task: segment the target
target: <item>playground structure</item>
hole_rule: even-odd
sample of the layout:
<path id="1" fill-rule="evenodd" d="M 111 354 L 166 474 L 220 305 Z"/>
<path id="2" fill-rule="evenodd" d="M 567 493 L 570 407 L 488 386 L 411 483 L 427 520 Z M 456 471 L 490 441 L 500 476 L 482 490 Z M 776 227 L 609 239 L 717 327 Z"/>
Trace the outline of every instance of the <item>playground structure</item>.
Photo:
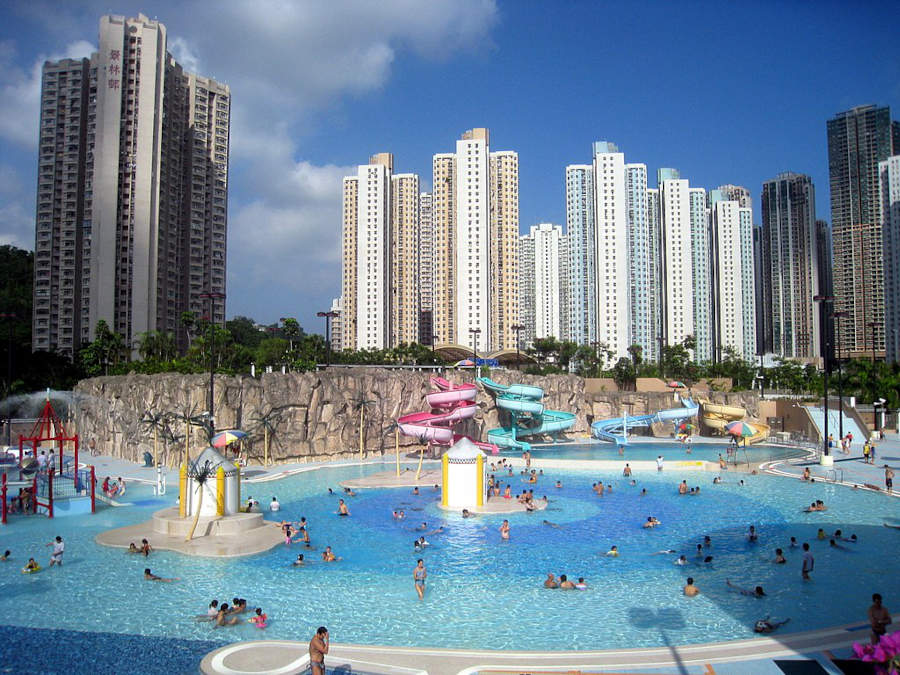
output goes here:
<path id="1" fill-rule="evenodd" d="M 28 493 L 29 510 L 33 513 L 41 512 L 52 518 L 58 509 L 74 512 L 76 504 L 89 502 L 91 514 L 95 512 L 95 498 L 96 478 L 93 466 L 80 468 L 78 463 L 79 439 L 78 434 L 68 435 L 65 426 L 54 410 L 48 396 L 43 409 L 29 436 L 19 436 L 19 458 L 17 464 L 8 462 L 0 464 L 0 522 L 7 524 L 10 498 L 8 492 L 11 487 Z M 44 467 L 38 460 L 41 444 L 50 442 L 50 450 Z M 73 455 L 66 455 L 67 443 L 72 443 Z"/>
<path id="2" fill-rule="evenodd" d="M 454 432 L 453 427 L 459 423 L 473 417 L 477 411 L 475 400 L 477 389 L 475 385 L 470 383 L 454 384 L 441 377 L 431 377 L 431 383 L 437 390 L 425 395 L 430 411 L 408 414 L 398 418 L 397 423 L 400 430 L 404 435 L 417 438 L 421 441 L 436 445 L 448 447 L 465 436 Z M 499 454 L 497 444 L 481 442 L 470 438 L 474 445 L 484 451 L 493 454 Z"/>
<path id="3" fill-rule="evenodd" d="M 505 416 L 508 421 L 507 425 L 487 431 L 488 440 L 498 446 L 519 449 L 523 451 L 530 450 L 531 446 L 528 442 L 520 440 L 520 436 L 528 437 L 546 435 L 554 436 L 575 424 L 575 414 L 566 412 L 546 410 L 541 400 L 544 396 L 544 390 L 539 387 L 521 384 L 505 385 L 499 384 L 488 378 L 478 378 L 478 382 L 490 393 L 494 396 L 502 424 Z"/>
<path id="4" fill-rule="evenodd" d="M 699 407 L 691 398 L 680 399 L 682 407 L 663 410 L 649 414 L 633 416 L 626 416 L 596 421 L 591 425 L 592 437 L 613 442 L 618 446 L 627 445 L 627 433 L 629 428 L 648 427 L 655 423 L 664 423 L 671 422 L 676 425 L 698 415 Z"/>
<path id="5" fill-rule="evenodd" d="M 744 420 L 755 429 L 756 433 L 744 439 L 745 444 L 753 444 L 763 442 L 768 438 L 770 427 L 763 423 L 746 418 L 747 414 L 745 409 L 740 407 L 714 404 L 704 400 L 700 400 L 702 410 L 701 415 L 701 420 L 705 426 L 722 433 L 727 433 L 726 426 L 730 423 L 735 421 Z"/>

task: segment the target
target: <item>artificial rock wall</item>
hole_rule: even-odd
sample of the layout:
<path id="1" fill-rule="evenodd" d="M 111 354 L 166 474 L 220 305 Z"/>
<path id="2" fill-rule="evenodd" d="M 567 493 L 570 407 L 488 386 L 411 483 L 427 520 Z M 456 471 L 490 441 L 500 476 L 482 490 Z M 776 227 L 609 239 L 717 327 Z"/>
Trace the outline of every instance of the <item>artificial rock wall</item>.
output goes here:
<path id="1" fill-rule="evenodd" d="M 270 457 L 283 462 L 324 460 L 359 455 L 361 409 L 363 443 L 367 457 L 393 451 L 395 439 L 393 422 L 401 415 L 426 410 L 424 395 L 432 390 L 428 372 L 374 368 L 334 368 L 324 371 L 301 373 L 267 373 L 256 379 L 249 376 L 216 376 L 214 405 L 216 428 L 240 428 L 250 435 L 243 448 L 252 461 L 263 459 L 265 426 L 270 429 Z M 142 422 L 145 413 L 168 415 L 168 431 L 161 425 L 156 427 L 160 459 L 171 466 L 178 462 L 185 445 L 184 434 L 188 434 L 193 455 L 205 444 L 203 430 L 185 420 L 207 410 L 209 376 L 169 374 L 91 378 L 76 385 L 75 425 L 85 449 L 93 441 L 99 452 L 139 462 L 145 451 L 154 452 L 154 425 Z M 545 391 L 545 408 L 575 413 L 577 422 L 567 435 L 571 438 L 588 436 L 589 422 L 626 413 L 635 415 L 675 406 L 673 393 L 603 391 L 585 394 L 585 380 L 575 376 L 557 375 L 538 377 L 498 369 L 490 376 L 502 385 L 516 382 L 541 386 Z M 498 426 L 497 410 L 491 396 L 479 388 L 476 418 L 457 428 L 460 432 L 484 441 L 487 429 Z M 755 394 L 713 394 L 717 402 L 746 406 L 750 415 L 756 412 Z M 411 452 L 420 449 L 418 440 L 400 435 L 400 446 Z M 453 382 L 471 381 L 471 373 L 451 371 L 444 375 Z M 661 427 L 653 431 L 666 435 L 672 430 Z"/>

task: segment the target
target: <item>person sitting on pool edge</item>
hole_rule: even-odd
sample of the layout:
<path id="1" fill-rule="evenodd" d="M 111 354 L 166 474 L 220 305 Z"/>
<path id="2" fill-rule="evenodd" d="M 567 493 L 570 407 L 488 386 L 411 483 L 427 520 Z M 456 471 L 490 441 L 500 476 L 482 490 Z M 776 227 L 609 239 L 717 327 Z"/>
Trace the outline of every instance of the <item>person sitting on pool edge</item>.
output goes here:
<path id="1" fill-rule="evenodd" d="M 699 590 L 695 584 L 694 586 L 694 579 L 688 576 L 686 585 L 683 588 L 683 594 L 689 597 L 693 597 L 699 594 Z"/>

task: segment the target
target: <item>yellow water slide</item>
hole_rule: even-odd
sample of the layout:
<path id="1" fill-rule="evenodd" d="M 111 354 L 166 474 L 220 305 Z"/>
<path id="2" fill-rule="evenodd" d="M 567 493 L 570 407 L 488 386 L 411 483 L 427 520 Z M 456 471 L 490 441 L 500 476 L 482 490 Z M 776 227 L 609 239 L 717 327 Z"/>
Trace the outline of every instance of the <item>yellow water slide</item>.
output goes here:
<path id="1" fill-rule="evenodd" d="M 746 410 L 740 407 L 714 404 L 701 400 L 701 419 L 707 427 L 725 432 L 726 425 L 734 421 L 744 420 L 758 431 L 756 433 L 745 440 L 751 444 L 762 442 L 768 438 L 770 426 L 753 420 L 746 419 Z"/>

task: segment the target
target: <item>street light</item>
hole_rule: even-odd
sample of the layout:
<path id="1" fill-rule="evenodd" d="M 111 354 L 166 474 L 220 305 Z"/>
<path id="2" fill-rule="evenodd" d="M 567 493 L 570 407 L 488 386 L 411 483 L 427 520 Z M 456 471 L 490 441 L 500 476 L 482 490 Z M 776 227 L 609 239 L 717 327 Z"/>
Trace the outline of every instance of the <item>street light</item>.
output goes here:
<path id="1" fill-rule="evenodd" d="M 525 329 L 525 326 L 517 324 L 511 326 L 511 330 L 515 331 L 516 337 L 516 369 L 520 371 L 520 332 Z"/>
<path id="2" fill-rule="evenodd" d="M 870 329 L 871 327 L 872 347 L 872 363 L 874 366 L 875 360 L 875 351 L 876 347 L 875 345 L 876 329 L 879 323 L 872 321 L 867 324 Z"/>
<path id="3" fill-rule="evenodd" d="M 827 466 L 833 463 L 829 455 L 829 450 L 828 429 L 829 425 L 828 414 L 828 379 L 830 367 L 831 346 L 830 335 L 828 328 L 828 323 L 826 320 L 825 331 L 825 336 L 824 375 L 824 448 L 822 460 L 822 464 Z M 826 319 L 832 317 L 834 297 L 825 295 L 815 295 L 812 299 L 816 302 L 824 304 Z M 820 313 L 820 332 L 821 330 L 821 319 L 822 317 Z M 824 459 L 829 456 L 828 460 Z"/>
<path id="4" fill-rule="evenodd" d="M 224 301 L 226 296 L 223 292 L 212 292 L 200 293 L 197 298 L 209 300 L 209 323 L 210 371 L 208 409 L 209 416 L 208 419 L 210 439 L 215 430 L 214 405 L 214 384 L 215 362 L 215 345 L 213 328 L 215 320 L 214 315 L 214 301 L 220 299 Z"/>
<path id="5" fill-rule="evenodd" d="M 842 362 L 842 344 L 841 319 L 850 316 L 847 311 L 842 310 L 832 312 L 832 316 L 836 321 L 836 360 L 839 371 L 838 389 L 839 397 L 839 438 L 843 439 L 843 385 Z"/>
<path id="6" fill-rule="evenodd" d="M 330 324 L 332 319 L 338 316 L 338 312 L 334 311 L 321 311 L 317 312 L 317 317 L 324 317 L 326 321 L 326 334 L 325 338 L 326 342 L 326 370 L 330 365 L 331 348 L 330 337 Z"/>
<path id="7" fill-rule="evenodd" d="M 470 328 L 469 331 L 472 336 L 473 352 L 473 380 L 477 380 L 477 343 L 478 337 L 481 332 L 481 328 Z"/>
<path id="8" fill-rule="evenodd" d="M 13 324 L 18 318 L 15 313 L 0 313 L 0 319 L 7 320 L 8 330 L 8 337 L 7 382 L 6 392 L 7 404 L 7 423 L 6 446 L 11 445 L 11 419 L 12 407 L 9 398 L 11 394 L 12 382 L 12 374 L 13 358 L 12 354 L 13 340 Z"/>

